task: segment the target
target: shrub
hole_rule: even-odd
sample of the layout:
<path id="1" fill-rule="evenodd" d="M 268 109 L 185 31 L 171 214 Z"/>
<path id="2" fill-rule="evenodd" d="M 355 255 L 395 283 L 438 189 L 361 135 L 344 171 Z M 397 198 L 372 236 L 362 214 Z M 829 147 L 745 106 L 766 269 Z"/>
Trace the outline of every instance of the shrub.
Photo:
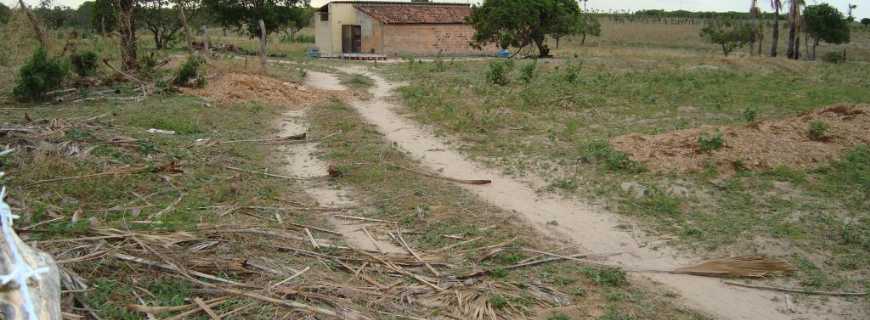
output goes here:
<path id="1" fill-rule="evenodd" d="M 82 77 L 92 76 L 96 73 L 98 62 L 98 55 L 91 51 L 87 51 L 80 53 L 76 53 L 70 56 L 70 62 L 72 66 L 75 73 Z"/>
<path id="2" fill-rule="evenodd" d="M 173 83 L 178 86 L 186 86 L 201 87 L 205 85 L 206 80 L 200 69 L 201 66 L 205 63 L 204 59 L 198 56 L 191 56 L 179 69 Z"/>
<path id="3" fill-rule="evenodd" d="M 758 111 L 756 108 L 750 108 L 752 107 L 744 109 L 744 110 L 742 114 L 743 118 L 746 122 L 753 122 L 756 120 Z"/>
<path id="4" fill-rule="evenodd" d="M 817 120 L 809 123 L 808 128 L 808 136 L 811 140 L 818 141 L 822 141 L 827 138 L 827 134 L 830 128 L 828 124 L 822 121 Z"/>
<path id="5" fill-rule="evenodd" d="M 68 67 L 56 59 L 49 58 L 45 49 L 41 47 L 36 50 L 31 58 L 21 67 L 15 88 L 13 90 L 13 94 L 19 101 L 36 101 L 46 99 L 46 92 L 60 88 L 65 77 L 68 72 Z"/>
<path id="6" fill-rule="evenodd" d="M 140 73 L 150 77 L 156 73 L 159 62 L 154 52 L 149 53 L 151 54 L 144 55 L 139 59 Z"/>
<path id="7" fill-rule="evenodd" d="M 281 37 L 281 42 L 290 43 L 314 43 L 316 38 L 312 35 L 296 34 L 298 35 L 289 36 L 291 35 L 285 35 Z"/>
<path id="8" fill-rule="evenodd" d="M 434 59 L 433 64 L 434 66 L 433 71 L 436 72 L 443 72 L 447 70 L 447 66 L 440 54 Z"/>
<path id="9" fill-rule="evenodd" d="M 529 83 L 533 80 L 537 66 L 537 61 L 534 61 L 534 62 L 523 65 L 520 70 L 520 75 L 519 79 L 524 83 L 528 84 Z"/>
<path id="10" fill-rule="evenodd" d="M 502 62 L 496 61 L 490 63 L 486 76 L 487 80 L 491 83 L 503 86 L 509 84 L 508 73 L 512 70 L 513 62 L 510 60 Z"/>
<path id="11" fill-rule="evenodd" d="M 580 270 L 594 282 L 599 285 L 611 287 L 617 287 L 625 285 L 627 282 L 626 273 L 622 269 L 606 267 L 602 268 L 590 267 L 586 267 Z"/>
<path id="12" fill-rule="evenodd" d="M 715 134 L 711 135 L 706 134 L 706 133 L 699 136 L 698 139 L 699 148 L 701 152 L 709 152 L 714 151 L 720 149 L 724 146 L 724 139 L 721 133 L 717 131 Z"/>
<path id="13" fill-rule="evenodd" d="M 711 43 L 720 45 L 724 55 L 728 56 L 731 52 L 737 48 L 741 48 L 747 44 L 755 41 L 755 36 L 752 25 L 738 20 L 727 20 L 710 20 L 701 30 L 700 36 Z"/>
<path id="14" fill-rule="evenodd" d="M 639 173 L 644 171 L 645 169 L 642 164 L 631 159 L 626 153 L 615 150 L 606 142 L 602 141 L 596 141 L 585 146 L 583 158 L 588 161 L 595 160 L 604 164 L 606 168 L 612 171 L 622 171 L 630 173 Z"/>
<path id="15" fill-rule="evenodd" d="M 829 63 L 838 64 L 846 62 L 846 57 L 844 53 L 835 51 L 833 52 L 829 52 L 823 55 L 822 54 L 821 61 Z"/>
<path id="16" fill-rule="evenodd" d="M 582 69 L 582 63 L 574 64 L 573 63 L 568 65 L 565 69 L 565 74 L 564 76 L 566 81 L 572 84 L 574 84 L 579 80 L 579 76 Z"/>

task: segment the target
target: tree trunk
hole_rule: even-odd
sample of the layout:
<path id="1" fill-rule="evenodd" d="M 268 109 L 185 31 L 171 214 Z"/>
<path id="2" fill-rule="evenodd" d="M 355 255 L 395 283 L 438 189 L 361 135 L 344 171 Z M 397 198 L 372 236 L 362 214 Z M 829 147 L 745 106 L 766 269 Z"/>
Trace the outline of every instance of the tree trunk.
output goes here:
<path id="1" fill-rule="evenodd" d="M 804 46 L 806 50 L 805 50 L 807 53 L 808 56 L 810 53 L 810 34 L 808 33 L 804 33 Z M 815 57 L 808 57 L 806 58 L 811 58 L 815 59 Z"/>
<path id="2" fill-rule="evenodd" d="M 817 56 L 816 55 L 816 50 L 820 42 L 818 38 L 815 38 L 814 41 L 812 49 L 812 60 L 816 60 Z"/>
<path id="3" fill-rule="evenodd" d="M 34 30 L 37 36 L 37 39 L 42 47 L 48 49 L 47 45 L 48 43 L 47 38 L 39 22 L 30 9 L 25 4 L 22 0 L 18 0 L 19 4 L 21 8 L 25 13 L 31 23 Z"/>
<path id="4" fill-rule="evenodd" d="M 542 58 L 550 57 L 550 50 L 548 46 L 545 44 L 546 39 L 542 36 L 540 37 L 534 37 L 533 40 L 539 51 L 539 57 Z"/>
<path id="5" fill-rule="evenodd" d="M 162 40 L 162 36 L 160 28 L 155 30 L 152 30 L 154 38 L 155 44 L 155 48 L 158 50 L 163 50 L 165 46 Z"/>
<path id="6" fill-rule="evenodd" d="M 801 40 L 799 34 L 795 37 L 794 54 L 794 58 L 792 59 L 799 60 L 801 55 L 800 50 L 800 44 Z"/>
<path id="7" fill-rule="evenodd" d="M 795 22 L 790 22 L 789 30 L 789 34 L 787 50 L 787 57 L 791 59 L 797 59 L 795 56 L 795 49 L 796 27 Z"/>
<path id="8" fill-rule="evenodd" d="M 118 8 L 118 24 L 120 36 L 121 56 L 123 65 L 122 68 L 126 71 L 134 71 L 138 69 L 137 48 L 135 30 L 135 24 L 133 12 L 135 7 L 135 0 L 115 0 L 116 7 Z"/>
<path id="9" fill-rule="evenodd" d="M 207 25 L 203 25 L 202 27 L 203 37 L 203 50 L 207 58 L 208 57 L 212 54 L 210 54 L 209 39 L 208 29 Z"/>
<path id="10" fill-rule="evenodd" d="M 581 46 L 584 46 L 587 38 L 587 33 L 583 32 L 581 38 Z"/>
<path id="11" fill-rule="evenodd" d="M 259 19 L 260 35 L 260 62 L 262 70 L 265 74 L 267 66 L 267 55 L 266 50 L 267 52 L 266 44 L 267 46 L 266 36 L 267 36 L 265 24 L 263 19 Z"/>
<path id="12" fill-rule="evenodd" d="M 776 8 L 775 13 L 773 30 L 772 35 L 772 44 L 770 54 L 771 57 L 776 57 L 778 53 L 779 29 L 779 17 L 780 15 L 779 8 Z"/>
<path id="13" fill-rule="evenodd" d="M 179 0 L 176 4 L 179 10 L 180 21 L 181 21 L 185 34 L 188 50 L 189 53 L 192 54 L 194 53 L 193 40 L 189 26 L 187 22 L 186 14 L 185 13 L 183 4 Z"/>

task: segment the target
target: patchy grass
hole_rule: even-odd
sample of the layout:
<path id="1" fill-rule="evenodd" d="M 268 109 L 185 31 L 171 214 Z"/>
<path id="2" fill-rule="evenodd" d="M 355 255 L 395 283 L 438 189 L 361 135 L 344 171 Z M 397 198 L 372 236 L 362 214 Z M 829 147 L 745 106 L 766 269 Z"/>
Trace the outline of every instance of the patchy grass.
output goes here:
<path id="1" fill-rule="evenodd" d="M 834 288 L 844 283 L 845 288 L 862 291 L 867 285 L 862 275 L 870 271 L 867 267 L 855 267 L 868 256 L 861 242 L 868 214 L 866 185 L 861 181 L 863 146 L 844 155 L 843 160 L 811 170 L 775 168 L 767 172 L 749 172 L 737 162 L 735 176 L 721 176 L 712 164 L 704 171 L 690 174 L 650 173 L 626 155 L 613 150 L 607 143 L 610 138 L 630 133 L 653 134 L 708 125 L 745 125 L 747 121 L 778 119 L 837 103 L 865 103 L 870 101 L 869 81 L 862 75 L 870 72 L 868 65 L 861 63 L 836 65 L 768 59 L 738 58 L 711 58 L 703 54 L 688 52 L 678 55 L 652 55 L 648 51 L 622 48 L 583 48 L 592 55 L 572 59 L 539 61 L 535 77 L 525 84 L 522 72 L 509 72 L 504 76 L 514 81 L 507 85 L 492 85 L 487 77 L 488 62 L 455 62 L 447 72 L 418 72 L 433 68 L 427 62 L 380 67 L 391 78 L 411 83 L 398 90 L 413 118 L 457 139 L 457 146 L 469 156 L 517 176 L 533 173 L 546 178 L 552 191 L 605 203 L 613 211 L 636 217 L 650 231 L 671 237 L 674 244 L 710 257 L 739 251 L 744 254 L 760 253 L 788 257 L 793 262 L 808 258 L 826 275 L 826 281 L 813 282 L 823 288 Z M 701 143 L 708 150 L 727 150 L 728 138 L 711 133 Z M 647 192 L 640 194 L 620 190 L 625 183 L 641 185 Z M 805 271 L 798 278 L 810 277 Z M 836 264 L 820 262 L 842 260 Z M 611 56 L 597 54 L 607 51 Z"/>
<path id="2" fill-rule="evenodd" d="M 289 201 L 308 202 L 293 184 L 266 176 L 245 174 L 226 169 L 227 165 L 255 170 L 274 166 L 269 146 L 247 143 L 197 146 L 196 139 L 227 140 L 260 138 L 272 134 L 271 123 L 282 111 L 278 108 L 254 104 L 209 106 L 197 97 L 171 96 L 151 96 L 142 102 L 92 102 L 88 104 L 40 106 L 4 105 L 13 109 L 0 115 L 0 120 L 7 126 L 32 126 L 39 134 L 2 133 L 0 143 L 17 149 L 1 161 L 6 174 L 1 183 L 9 188 L 8 200 L 21 218 L 15 223 L 25 241 L 50 241 L 37 246 L 53 254 L 59 260 L 74 259 L 62 265 L 67 270 L 78 273 L 92 288 L 77 295 L 100 316 L 109 319 L 141 319 L 144 315 L 127 309 L 126 304 L 169 306 L 188 304 L 197 296 L 207 299 L 211 294 L 200 292 L 198 286 L 170 272 L 161 272 L 112 258 L 113 253 L 123 253 L 157 261 L 163 259 L 135 244 L 141 243 L 172 258 L 184 255 L 179 264 L 195 270 L 245 282 L 270 281 L 268 276 L 233 267 L 233 258 L 278 261 L 281 265 L 303 266 L 313 261 L 283 252 L 276 252 L 261 238 L 208 232 L 225 224 L 284 231 L 286 227 L 274 220 L 275 211 L 255 209 L 229 210 L 234 207 L 285 207 Z M 280 310 L 268 305 L 256 305 L 239 315 L 244 318 L 271 318 Z M 137 234 L 136 238 L 107 239 L 96 242 L 71 240 L 75 238 L 99 236 L 108 232 L 129 232 Z M 316 215 L 289 211 L 294 223 L 324 224 Z M 231 299 L 215 308 L 219 313 L 228 312 L 251 302 L 243 299 Z M 103 246 L 112 247 L 110 253 L 79 261 L 74 258 L 101 250 Z M 76 178 L 88 175 L 136 168 L 135 173 Z M 149 127 L 177 131 L 175 135 L 147 133 Z M 210 238 L 217 241 L 204 250 L 190 249 Z M 173 244 L 159 242 L 168 238 L 189 239 Z M 60 177 L 71 177 L 65 180 L 44 181 Z"/>
<path id="3" fill-rule="evenodd" d="M 340 83 L 344 85 L 353 90 L 366 90 L 374 85 L 374 81 L 370 78 L 364 75 L 358 74 L 341 74 L 340 77 Z"/>
<path id="4" fill-rule="evenodd" d="M 359 196 L 357 200 L 368 209 L 356 214 L 396 222 L 410 244 L 424 254 L 456 244 L 462 240 L 452 238 L 470 239 L 480 237 L 479 240 L 454 247 L 440 254 L 456 268 L 447 272 L 458 273 L 486 268 L 493 271 L 481 282 L 493 286 L 484 299 L 495 310 L 529 310 L 527 315 L 536 314 L 531 304 L 533 299 L 522 292 L 535 289 L 538 283 L 551 287 L 571 298 L 572 306 L 564 307 L 565 313 L 578 317 L 587 317 L 602 313 L 600 302 L 609 295 L 632 297 L 606 303 L 626 313 L 641 319 L 701 319 L 697 315 L 675 308 L 669 298 L 652 294 L 627 282 L 623 271 L 616 269 L 600 269 L 589 267 L 579 267 L 573 263 L 556 263 L 508 271 L 504 267 L 535 257 L 522 249 L 528 247 L 550 250 L 559 250 L 550 246 L 514 215 L 483 203 L 457 186 L 443 181 L 425 177 L 398 167 L 415 167 L 414 163 L 401 151 L 391 146 L 369 125 L 363 123 L 354 111 L 340 102 L 312 111 L 312 135 L 322 135 L 334 132 L 342 132 L 335 138 L 323 142 L 321 146 L 324 158 L 344 174 L 336 181 L 343 187 L 350 187 Z M 517 284 L 522 291 L 508 289 Z"/>

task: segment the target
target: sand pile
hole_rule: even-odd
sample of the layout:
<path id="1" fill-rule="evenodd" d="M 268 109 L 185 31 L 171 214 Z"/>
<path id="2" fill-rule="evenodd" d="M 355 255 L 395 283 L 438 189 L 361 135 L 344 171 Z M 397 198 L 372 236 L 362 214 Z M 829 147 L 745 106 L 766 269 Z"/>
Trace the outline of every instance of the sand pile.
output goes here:
<path id="1" fill-rule="evenodd" d="M 760 170 L 783 166 L 794 168 L 813 168 L 827 163 L 838 158 L 844 150 L 862 144 L 870 144 L 870 105 L 837 105 L 806 113 L 795 117 L 772 121 L 761 121 L 743 126 L 725 127 L 706 126 L 651 136 L 647 135 L 631 134 L 613 138 L 610 142 L 613 147 L 630 155 L 632 159 L 642 163 L 651 170 L 658 172 L 689 172 L 702 170 L 710 163 L 715 164 L 720 173 L 729 174 L 741 167 L 751 170 Z M 721 131 L 725 146 L 712 152 L 701 152 L 698 138 L 703 134 L 711 135 Z M 814 140 L 809 138 L 809 125 L 815 121 L 822 121 L 829 126 L 824 139 Z"/>
<path id="2" fill-rule="evenodd" d="M 321 102 L 332 94 L 296 83 L 287 82 L 261 75 L 237 73 L 225 73 L 209 80 L 205 88 L 195 89 L 185 89 L 185 93 L 201 96 L 220 104 L 233 104 L 251 101 L 294 109 L 301 109 L 307 106 Z"/>

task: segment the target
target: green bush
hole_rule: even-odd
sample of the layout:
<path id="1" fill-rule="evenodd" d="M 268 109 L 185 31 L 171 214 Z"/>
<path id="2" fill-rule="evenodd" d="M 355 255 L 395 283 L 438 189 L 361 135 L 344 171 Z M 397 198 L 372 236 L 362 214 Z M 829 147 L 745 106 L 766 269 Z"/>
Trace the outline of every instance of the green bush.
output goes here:
<path id="1" fill-rule="evenodd" d="M 508 76 L 513 66 L 513 62 L 510 60 L 503 61 L 505 62 L 495 61 L 490 63 L 486 75 L 488 82 L 498 85 L 503 86 L 509 84 L 510 80 L 509 80 Z"/>
<path id="2" fill-rule="evenodd" d="M 564 77 L 565 81 L 569 83 L 574 84 L 579 80 L 579 76 L 582 69 L 582 63 L 571 63 L 566 66 L 565 71 Z"/>
<path id="3" fill-rule="evenodd" d="M 206 82 L 203 72 L 200 71 L 201 67 L 206 61 L 201 57 L 195 55 L 188 58 L 188 59 L 179 69 L 173 83 L 177 86 L 202 87 Z"/>
<path id="4" fill-rule="evenodd" d="M 744 110 L 742 114 L 743 117 L 746 122 L 753 122 L 757 119 L 757 115 L 758 111 L 756 108 L 750 108 L 752 107 L 744 109 Z"/>
<path id="5" fill-rule="evenodd" d="M 295 35 L 291 37 L 292 36 L 286 35 L 282 36 L 281 41 L 281 42 L 290 43 L 314 43 L 316 38 L 312 35 L 308 35 L 300 34 L 299 35 Z"/>
<path id="6" fill-rule="evenodd" d="M 822 55 L 821 60 L 828 63 L 838 64 L 846 62 L 846 57 L 844 53 L 834 51 L 836 52 L 829 52 Z"/>
<path id="7" fill-rule="evenodd" d="M 36 50 L 31 58 L 21 67 L 15 87 L 12 94 L 20 101 L 38 101 L 46 98 L 46 92 L 58 89 L 62 86 L 63 81 L 68 72 L 67 66 L 56 59 L 49 58 L 45 49 L 40 47 Z"/>
<path id="8" fill-rule="evenodd" d="M 80 53 L 75 53 L 70 56 L 70 62 L 72 66 L 75 73 L 82 77 L 92 76 L 96 74 L 98 63 L 98 55 L 91 51 L 87 51 Z"/>
<path id="9" fill-rule="evenodd" d="M 620 171 L 630 173 L 639 173 L 645 171 L 644 166 L 640 163 L 631 159 L 626 153 L 614 149 L 605 141 L 597 141 L 589 144 L 584 147 L 582 158 L 586 161 L 594 161 L 602 163 L 608 170 L 615 171 Z"/>
<path id="10" fill-rule="evenodd" d="M 698 139 L 699 148 L 701 152 L 709 152 L 721 149 L 724 145 L 724 139 L 721 133 L 717 131 L 715 134 L 711 135 L 705 134 L 701 134 Z"/>
<path id="11" fill-rule="evenodd" d="M 519 79 L 524 83 L 528 84 L 532 81 L 535 75 L 535 72 L 537 68 L 537 61 L 534 61 L 534 62 L 523 65 L 520 70 L 520 75 Z"/>
<path id="12" fill-rule="evenodd" d="M 830 128 L 828 124 L 822 121 L 817 120 L 809 123 L 808 128 L 808 136 L 811 140 L 818 141 L 822 141 L 827 138 L 827 134 Z"/>

